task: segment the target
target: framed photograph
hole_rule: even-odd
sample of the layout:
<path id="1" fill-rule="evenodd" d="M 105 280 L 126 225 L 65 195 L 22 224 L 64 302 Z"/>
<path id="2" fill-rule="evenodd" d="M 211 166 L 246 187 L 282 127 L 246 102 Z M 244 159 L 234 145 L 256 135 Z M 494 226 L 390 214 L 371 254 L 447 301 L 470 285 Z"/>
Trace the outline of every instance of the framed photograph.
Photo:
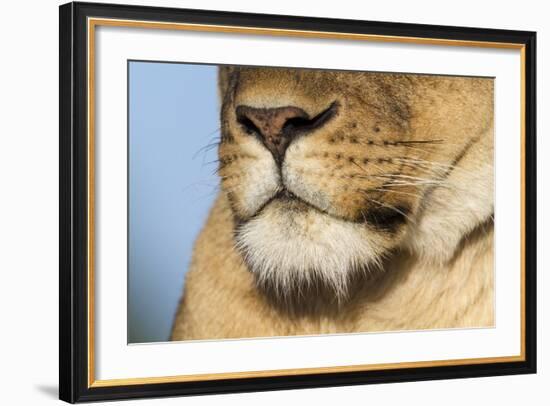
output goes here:
<path id="1" fill-rule="evenodd" d="M 60 396 L 68 402 L 299 388 L 530 373 L 536 372 L 536 296 L 535 33 L 531 32 L 69 2 L 60 7 Z"/>

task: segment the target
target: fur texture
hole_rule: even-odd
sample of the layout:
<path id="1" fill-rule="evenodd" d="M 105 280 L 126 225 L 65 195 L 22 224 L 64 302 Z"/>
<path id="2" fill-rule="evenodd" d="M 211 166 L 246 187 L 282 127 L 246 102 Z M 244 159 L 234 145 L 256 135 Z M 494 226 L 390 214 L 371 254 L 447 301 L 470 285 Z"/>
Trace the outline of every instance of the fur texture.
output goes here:
<path id="1" fill-rule="evenodd" d="M 285 69 L 221 67 L 220 82 L 222 134 L 219 147 L 221 192 L 197 243 L 172 335 L 175 340 L 411 329 L 490 326 L 493 322 L 493 83 L 491 79 Z M 280 166 L 258 136 L 242 125 L 235 112 L 239 105 L 254 108 L 299 107 L 310 117 L 319 116 L 331 106 L 337 106 L 336 113 L 320 127 L 292 139 Z"/>

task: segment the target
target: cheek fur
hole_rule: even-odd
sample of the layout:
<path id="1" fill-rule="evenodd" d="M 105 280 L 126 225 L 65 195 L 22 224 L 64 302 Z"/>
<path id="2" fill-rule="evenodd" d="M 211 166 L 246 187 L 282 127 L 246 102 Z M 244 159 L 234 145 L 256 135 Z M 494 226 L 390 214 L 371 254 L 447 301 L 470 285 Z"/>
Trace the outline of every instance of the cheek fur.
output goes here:
<path id="1" fill-rule="evenodd" d="M 323 211 L 337 215 L 340 213 L 334 213 L 334 194 L 328 186 L 328 175 L 322 161 L 318 159 L 311 159 L 308 155 L 307 151 L 312 151 L 316 149 L 304 138 L 290 145 L 287 151 L 285 160 L 281 170 L 282 176 L 282 180 L 286 188 L 298 197 Z"/>
<path id="2" fill-rule="evenodd" d="M 233 146 L 220 149 L 220 160 L 235 157 L 243 156 L 247 159 L 236 160 L 220 169 L 220 175 L 222 179 L 222 189 L 227 195 L 237 215 L 244 219 L 251 217 L 280 190 L 280 177 L 278 169 L 270 153 L 261 146 L 255 140 L 251 139 L 239 144 L 237 148 Z"/>
<path id="3" fill-rule="evenodd" d="M 354 222 L 362 221 L 362 211 L 367 208 L 368 204 L 364 190 L 372 187 L 368 176 L 363 176 L 361 180 L 355 175 L 365 169 L 356 167 L 348 158 L 352 156 L 338 148 L 333 151 L 320 139 L 316 139 L 312 137 L 305 137 L 289 147 L 282 170 L 282 180 L 285 186 L 294 194 L 318 209 L 334 216 Z M 342 155 L 339 159 L 334 157 Z"/>

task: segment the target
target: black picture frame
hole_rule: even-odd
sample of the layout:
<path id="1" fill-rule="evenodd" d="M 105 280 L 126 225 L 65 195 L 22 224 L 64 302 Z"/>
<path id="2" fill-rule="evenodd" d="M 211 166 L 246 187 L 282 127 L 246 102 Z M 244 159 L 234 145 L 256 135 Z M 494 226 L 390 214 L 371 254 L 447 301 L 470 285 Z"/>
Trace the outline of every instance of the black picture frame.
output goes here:
<path id="1" fill-rule="evenodd" d="M 442 379 L 536 373 L 536 79 L 536 32 L 332 19 L 136 6 L 72 2 L 59 7 L 60 24 L 59 45 L 60 55 L 60 103 L 59 108 L 60 142 L 59 180 L 60 184 L 59 206 L 60 224 L 59 314 L 60 318 L 59 365 L 59 398 L 68 402 L 76 402 L 134 398 L 258 391 Z M 525 57 L 524 85 L 525 105 L 524 122 L 525 144 L 525 207 L 524 306 L 525 357 L 523 361 L 354 372 L 341 372 L 286 376 L 228 379 L 205 381 L 143 384 L 106 387 L 90 387 L 88 379 L 88 282 L 86 275 L 88 257 L 87 226 L 88 193 L 87 184 L 87 17 L 95 17 L 170 22 L 335 32 L 519 44 L 524 47 Z"/>

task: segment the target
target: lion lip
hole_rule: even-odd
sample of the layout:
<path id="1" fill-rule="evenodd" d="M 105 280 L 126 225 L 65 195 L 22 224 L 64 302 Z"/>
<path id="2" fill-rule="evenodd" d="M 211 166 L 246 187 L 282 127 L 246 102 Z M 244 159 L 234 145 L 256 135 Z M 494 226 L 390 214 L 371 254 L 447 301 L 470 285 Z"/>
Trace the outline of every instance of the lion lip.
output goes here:
<path id="1" fill-rule="evenodd" d="M 274 197 L 274 199 L 283 200 L 301 200 L 300 198 L 286 188 L 282 188 Z"/>
<path id="2" fill-rule="evenodd" d="M 270 200 L 266 205 L 274 204 L 279 207 L 288 209 L 293 210 L 301 210 L 312 209 L 319 210 L 313 206 L 303 199 L 289 190 L 284 187 L 276 193 Z"/>
<path id="3" fill-rule="evenodd" d="M 271 202 L 280 205 L 289 209 L 298 210 L 313 210 L 317 212 L 325 214 L 329 214 L 313 204 L 304 199 L 300 196 L 296 194 L 284 187 L 276 193 L 270 201 Z"/>

